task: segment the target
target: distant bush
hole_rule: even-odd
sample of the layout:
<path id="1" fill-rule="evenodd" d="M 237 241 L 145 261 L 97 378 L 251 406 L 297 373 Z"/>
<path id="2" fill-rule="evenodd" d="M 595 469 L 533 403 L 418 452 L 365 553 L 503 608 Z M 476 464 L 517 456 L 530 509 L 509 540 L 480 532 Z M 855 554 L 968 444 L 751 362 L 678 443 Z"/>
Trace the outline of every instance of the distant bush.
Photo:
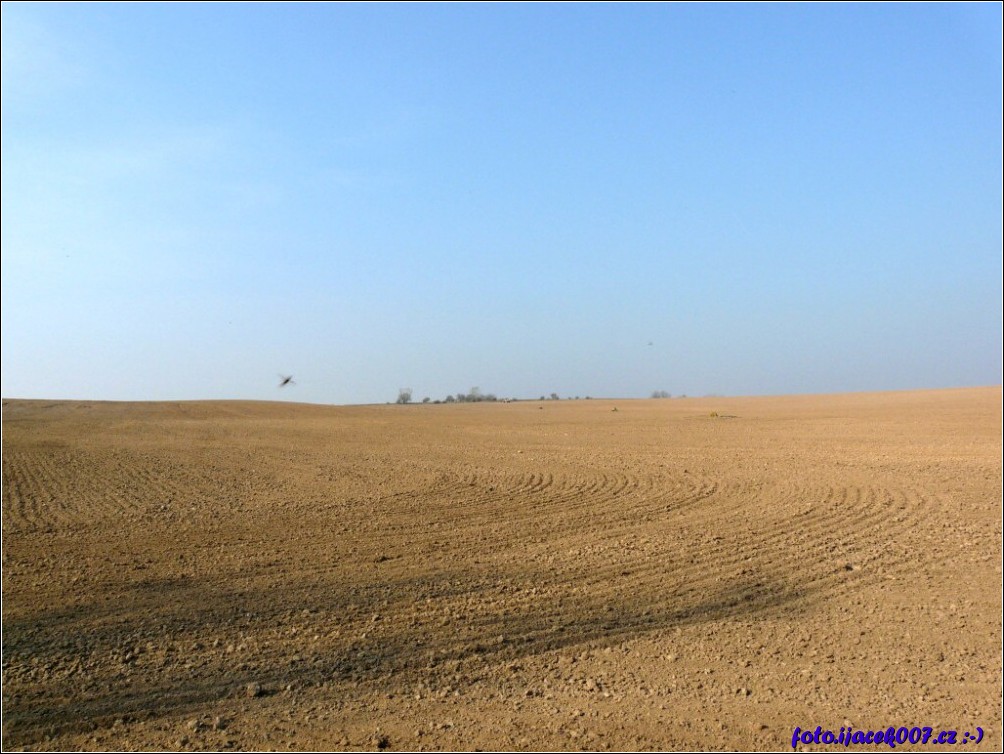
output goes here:
<path id="1" fill-rule="evenodd" d="M 476 387 L 472 387 L 468 393 L 458 393 L 456 397 L 456 402 L 496 402 L 498 399 L 495 394 L 485 394 L 481 392 L 480 388 Z"/>
<path id="2" fill-rule="evenodd" d="M 411 388 L 400 388 L 398 397 L 396 403 L 399 404 L 407 404 L 411 402 L 413 392 Z"/>
<path id="3" fill-rule="evenodd" d="M 664 398 L 671 398 L 671 394 L 664 390 L 657 390 L 652 393 L 651 397 L 655 399 Z"/>

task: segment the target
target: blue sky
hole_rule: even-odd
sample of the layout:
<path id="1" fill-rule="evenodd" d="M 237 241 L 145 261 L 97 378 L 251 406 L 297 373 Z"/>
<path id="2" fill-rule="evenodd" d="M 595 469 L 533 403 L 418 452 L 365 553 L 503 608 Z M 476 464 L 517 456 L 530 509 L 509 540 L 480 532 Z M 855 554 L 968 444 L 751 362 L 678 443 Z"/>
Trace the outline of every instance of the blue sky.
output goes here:
<path id="1" fill-rule="evenodd" d="M 1002 377 L 1002 14 L 1000 4 L 886 5 L 96 5 L 2 4 L 2 389 L 4 397 L 147 399 L 243 398 L 355 403 L 395 400 L 399 386 L 436 399 L 477 386 L 504 396 L 648 396 L 654 389 L 693 395 L 827 392 L 1000 384 Z M 279 372 L 295 375 L 297 386 L 277 391 Z"/>

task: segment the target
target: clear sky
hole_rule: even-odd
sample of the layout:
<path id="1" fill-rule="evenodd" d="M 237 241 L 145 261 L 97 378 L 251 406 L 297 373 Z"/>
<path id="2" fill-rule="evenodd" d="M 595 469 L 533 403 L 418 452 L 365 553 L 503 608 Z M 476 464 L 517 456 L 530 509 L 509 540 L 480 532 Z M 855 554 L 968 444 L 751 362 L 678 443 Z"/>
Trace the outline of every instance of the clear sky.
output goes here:
<path id="1" fill-rule="evenodd" d="M 2 4 L 2 396 L 136 400 L 234 398 L 346 403 L 394 401 L 401 386 L 435 399 L 476 386 L 499 395 L 645 397 L 656 389 L 692 395 L 825 392 L 1000 384 L 1002 377 L 1002 12 L 1000 4 L 854 5 L 124 5 Z M 294 375 L 297 385 L 278 390 L 279 373 Z"/>

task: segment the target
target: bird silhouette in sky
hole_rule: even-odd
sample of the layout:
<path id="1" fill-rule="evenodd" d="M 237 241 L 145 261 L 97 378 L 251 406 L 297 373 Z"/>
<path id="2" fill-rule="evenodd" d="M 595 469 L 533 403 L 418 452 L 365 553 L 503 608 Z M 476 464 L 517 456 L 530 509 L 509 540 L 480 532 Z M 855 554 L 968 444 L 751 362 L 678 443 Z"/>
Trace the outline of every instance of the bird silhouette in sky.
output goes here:
<path id="1" fill-rule="evenodd" d="M 278 387 L 280 388 L 284 387 L 288 385 L 294 385 L 296 384 L 293 380 L 292 376 L 280 375 L 279 376 L 281 381 Z"/>

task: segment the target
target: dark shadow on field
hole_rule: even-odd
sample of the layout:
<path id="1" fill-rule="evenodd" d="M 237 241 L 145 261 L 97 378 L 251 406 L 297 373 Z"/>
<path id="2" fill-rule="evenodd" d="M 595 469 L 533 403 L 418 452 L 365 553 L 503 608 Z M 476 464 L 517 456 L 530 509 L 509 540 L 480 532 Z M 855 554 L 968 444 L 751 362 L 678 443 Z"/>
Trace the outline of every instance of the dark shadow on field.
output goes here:
<path id="1" fill-rule="evenodd" d="M 38 611 L 29 618 L 5 619 L 3 629 L 5 692 L 3 746 L 27 746 L 52 734 L 89 731 L 112 725 L 116 719 L 180 718 L 223 699 L 243 696 L 247 684 L 258 683 L 270 694 L 292 684 L 297 688 L 344 684 L 392 688 L 453 675 L 460 663 L 467 678 L 477 680 L 490 665 L 576 645 L 616 643 L 674 627 L 740 618 L 755 619 L 803 610 L 810 592 L 790 583 L 742 580 L 722 584 L 722 589 L 667 596 L 650 587 L 615 600 L 594 601 L 570 590 L 526 599 L 533 574 L 490 579 L 452 572 L 418 578 L 404 578 L 346 586 L 318 582 L 236 590 L 194 579 L 144 580 L 115 600 Z M 430 611 L 429 620 L 401 619 L 402 609 L 418 604 L 462 607 L 462 617 L 444 622 Z M 300 636 L 339 627 L 342 636 L 314 654 L 301 638 L 283 639 L 295 627 Z M 168 663 L 152 661 L 134 649 L 149 644 L 175 647 Z M 230 655 L 225 650 L 225 641 L 256 641 L 259 649 Z M 27 671 L 40 668 L 47 672 L 26 679 Z M 506 603 L 506 593 L 525 595 Z M 387 594 L 396 595 L 396 606 L 387 604 Z M 385 613 L 383 625 L 372 616 Z"/>

